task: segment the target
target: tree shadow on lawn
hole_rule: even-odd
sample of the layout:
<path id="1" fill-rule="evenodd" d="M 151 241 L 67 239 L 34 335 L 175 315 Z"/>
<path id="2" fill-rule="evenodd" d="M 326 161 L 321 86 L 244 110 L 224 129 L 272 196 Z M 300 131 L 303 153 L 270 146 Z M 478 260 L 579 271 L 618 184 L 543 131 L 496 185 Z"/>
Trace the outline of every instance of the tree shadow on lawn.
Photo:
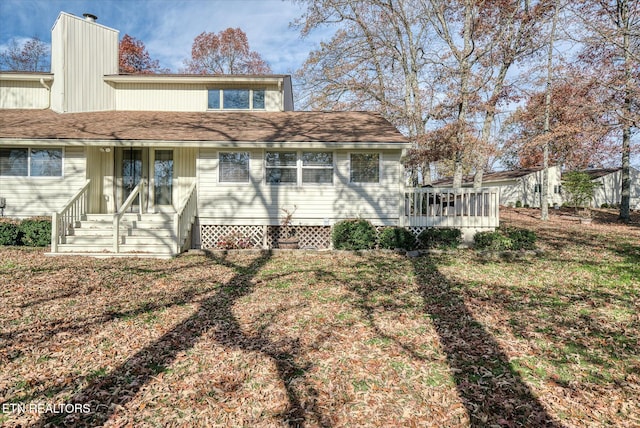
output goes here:
<path id="1" fill-rule="evenodd" d="M 423 256 L 406 263 L 413 266 L 418 292 L 422 301 L 418 309 L 429 316 L 438 336 L 443 349 L 459 395 L 473 427 L 497 426 L 514 427 L 564 427 L 554 420 L 516 371 L 512 367 L 507 357 L 491 334 L 477 321 L 465 303 L 460 284 L 449 281 L 438 269 L 439 260 L 431 256 Z M 410 295 L 398 296 L 396 287 L 399 285 L 389 281 L 388 274 L 398 270 L 398 260 L 393 258 L 382 259 L 379 255 L 372 255 L 354 269 L 375 267 L 376 271 L 373 277 L 353 277 L 345 286 L 357 296 L 356 307 L 362 312 L 377 336 L 393 342 L 412 358 L 418 360 L 423 364 L 429 364 L 430 358 L 425 356 L 410 343 L 405 343 L 402 338 L 385 332 L 378 324 L 376 314 L 381 310 L 402 313 L 415 307 Z M 332 272 L 315 272 L 325 279 L 340 281 Z M 391 296 L 392 300 L 377 300 L 380 295 Z"/>
<path id="2" fill-rule="evenodd" d="M 231 268 L 236 272 L 230 280 L 220 286 L 215 294 L 202 302 L 198 311 L 158 339 L 129 358 L 121 365 L 105 376 L 97 378 L 81 391 L 68 400 L 65 404 L 89 404 L 91 409 L 90 413 L 58 414 L 48 414 L 43 416 L 39 422 L 39 426 L 64 424 L 85 425 L 95 426 L 104 424 L 118 408 L 130 402 L 153 377 L 164 370 L 174 362 L 179 354 L 192 348 L 205 333 L 212 332 L 217 342 L 225 346 L 253 352 L 258 351 L 273 360 L 280 379 L 285 386 L 289 402 L 288 410 L 277 416 L 290 426 L 300 426 L 306 423 L 306 415 L 297 392 L 292 386 L 292 381 L 303 375 L 309 369 L 294 363 L 300 346 L 294 341 L 289 341 L 285 344 L 271 342 L 262 333 L 252 337 L 245 334 L 233 311 L 234 304 L 241 298 L 250 294 L 253 289 L 252 280 L 271 258 L 271 253 L 267 252 L 254 259 L 249 266 L 241 266 L 222 258 L 211 256 L 212 261 Z M 323 415 L 314 414 L 314 420 L 324 421 Z M 321 426 L 329 426 L 326 422 Z"/>
<path id="3" fill-rule="evenodd" d="M 425 304 L 425 311 L 429 315 L 438 334 L 454 378 L 459 395 L 470 417 L 472 426 L 531 426 L 562 427 L 560 423 L 554 421 L 519 375 L 511 366 L 507 357 L 491 334 L 476 320 L 467 306 L 459 289 L 462 285 L 451 282 L 439 272 L 437 262 L 430 256 L 415 258 L 413 263 L 420 291 Z"/>

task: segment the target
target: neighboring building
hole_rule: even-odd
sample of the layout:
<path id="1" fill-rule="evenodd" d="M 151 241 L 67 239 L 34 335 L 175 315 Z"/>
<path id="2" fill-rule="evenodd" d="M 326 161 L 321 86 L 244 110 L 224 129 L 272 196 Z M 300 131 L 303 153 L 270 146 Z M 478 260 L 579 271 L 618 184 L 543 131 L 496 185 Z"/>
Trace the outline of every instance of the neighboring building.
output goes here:
<path id="1" fill-rule="evenodd" d="M 609 169 L 589 169 L 582 171 L 589 175 L 593 182 L 594 180 L 602 184 L 595 189 L 592 204 L 595 207 L 600 207 L 605 204 L 609 206 L 618 206 L 621 202 L 622 180 L 622 168 L 611 168 Z M 630 168 L 630 177 L 631 181 L 630 196 L 630 209 L 640 209 L 640 172 L 634 168 Z"/>
<path id="2" fill-rule="evenodd" d="M 540 207 L 541 203 L 543 176 L 543 168 L 529 168 L 507 171 L 484 173 L 482 187 L 498 187 L 500 194 L 500 205 L 507 206 L 514 206 L 520 202 L 521 206 Z M 560 174 L 561 174 L 559 166 L 551 166 L 549 170 L 548 197 L 549 205 L 562 204 L 562 192 Z M 433 187 L 451 187 L 453 182 L 452 178 L 447 178 L 433 183 Z M 473 187 L 473 177 L 466 177 L 463 181 L 463 187 Z"/>
<path id="3" fill-rule="evenodd" d="M 404 193 L 401 157 L 410 144 L 398 130 L 376 112 L 294 112 L 291 79 L 288 75 L 118 75 L 118 32 L 97 23 L 90 15 L 84 19 L 62 12 L 52 28 L 52 73 L 0 73 L 0 197 L 6 199 L 5 216 L 22 217 L 55 214 L 52 252 L 146 252 L 156 254 L 175 254 L 186 248 L 214 247 L 231 235 L 255 246 L 274 247 L 284 209 L 295 210 L 293 219 L 303 246 L 327 247 L 330 226 L 343 218 L 362 217 L 377 225 L 401 225 Z M 133 209 L 137 214 L 124 213 Z"/>

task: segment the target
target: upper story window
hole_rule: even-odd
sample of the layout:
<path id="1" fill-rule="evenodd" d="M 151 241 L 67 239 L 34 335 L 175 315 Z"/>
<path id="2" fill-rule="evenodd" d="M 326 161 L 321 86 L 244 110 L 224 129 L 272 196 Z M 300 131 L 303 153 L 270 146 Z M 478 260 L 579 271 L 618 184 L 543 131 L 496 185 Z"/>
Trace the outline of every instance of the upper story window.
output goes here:
<path id="1" fill-rule="evenodd" d="M 380 153 L 350 153 L 350 183 L 379 183 L 380 179 Z"/>
<path id="2" fill-rule="evenodd" d="M 240 183 L 245 183 L 249 182 L 249 153 L 245 152 L 219 152 L 219 182 Z"/>
<path id="3" fill-rule="evenodd" d="M 265 90 L 261 89 L 208 89 L 208 109 L 213 110 L 265 110 Z"/>
<path id="4" fill-rule="evenodd" d="M 50 148 L 46 149 L 38 148 L 2 148 L 0 151 L 0 176 L 58 177 L 62 177 L 63 173 L 62 158 L 63 160 L 63 152 L 62 148 Z"/>

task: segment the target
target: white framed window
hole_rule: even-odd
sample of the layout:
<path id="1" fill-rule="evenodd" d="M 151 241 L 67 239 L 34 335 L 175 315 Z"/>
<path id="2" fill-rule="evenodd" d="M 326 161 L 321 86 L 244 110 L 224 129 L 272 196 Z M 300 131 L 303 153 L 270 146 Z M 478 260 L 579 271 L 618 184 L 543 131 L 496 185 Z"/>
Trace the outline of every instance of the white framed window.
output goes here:
<path id="1" fill-rule="evenodd" d="M 333 152 L 321 151 L 265 151 L 265 180 L 267 184 L 277 185 L 278 184 L 288 184 L 307 185 L 311 184 L 328 185 L 333 185 L 334 161 L 334 157 Z"/>
<path id="2" fill-rule="evenodd" d="M 265 163 L 266 173 L 265 175 L 267 184 L 297 184 L 297 157 L 297 152 L 293 151 L 282 152 L 280 151 L 267 151 L 265 154 Z"/>
<path id="3" fill-rule="evenodd" d="M 248 152 L 219 152 L 219 182 L 224 183 L 248 183 L 250 180 L 250 156 Z"/>
<path id="4" fill-rule="evenodd" d="M 302 184 L 333 184 L 334 161 L 333 160 L 333 152 L 302 152 L 301 158 L 302 160 Z"/>
<path id="5" fill-rule="evenodd" d="M 265 110 L 265 89 L 225 89 L 213 88 L 208 90 L 208 103 L 207 108 L 210 110 Z"/>
<path id="6" fill-rule="evenodd" d="M 542 184 L 535 184 L 534 187 L 534 193 L 541 193 L 542 191 Z"/>
<path id="7" fill-rule="evenodd" d="M 0 176 L 44 177 L 63 177 L 63 148 L 0 148 Z"/>
<path id="8" fill-rule="evenodd" d="M 350 153 L 350 183 L 380 183 L 380 162 L 381 158 L 380 153 Z"/>
<path id="9" fill-rule="evenodd" d="M 562 185 L 554 185 L 554 194 L 561 194 L 562 192 Z"/>

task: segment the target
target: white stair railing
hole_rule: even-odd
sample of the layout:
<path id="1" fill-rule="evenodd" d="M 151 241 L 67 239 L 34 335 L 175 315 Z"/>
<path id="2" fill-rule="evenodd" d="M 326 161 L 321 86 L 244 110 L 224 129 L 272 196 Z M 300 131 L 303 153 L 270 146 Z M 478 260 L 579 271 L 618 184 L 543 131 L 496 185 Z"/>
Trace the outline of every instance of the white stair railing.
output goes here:
<path id="1" fill-rule="evenodd" d="M 458 189 L 425 187 L 421 188 L 405 189 L 404 196 L 405 204 L 404 208 L 405 224 L 409 226 L 428 227 L 454 227 L 458 228 L 499 227 L 499 190 L 495 188 L 462 188 Z"/>
<path id="2" fill-rule="evenodd" d="M 58 249 L 58 244 L 62 243 L 63 239 L 72 231 L 75 226 L 76 222 L 81 221 L 83 217 L 87 212 L 90 180 L 86 180 L 85 184 L 80 188 L 64 206 L 60 211 L 52 213 L 52 220 L 51 252 L 56 253 Z"/>
<path id="3" fill-rule="evenodd" d="M 174 226 L 176 241 L 175 253 L 178 254 L 182 251 L 182 247 L 185 240 L 195 219 L 197 212 L 197 184 L 195 181 L 190 187 L 182 203 L 174 217 Z"/>
<path id="4" fill-rule="evenodd" d="M 140 196 L 139 205 L 139 214 L 143 214 L 143 208 L 145 204 L 144 197 L 145 191 L 144 191 L 146 183 L 144 179 L 142 179 L 129 195 L 118 211 L 114 214 L 113 221 L 113 253 L 119 253 L 120 237 L 120 223 L 123 216 L 133 203 L 138 195 Z"/>

